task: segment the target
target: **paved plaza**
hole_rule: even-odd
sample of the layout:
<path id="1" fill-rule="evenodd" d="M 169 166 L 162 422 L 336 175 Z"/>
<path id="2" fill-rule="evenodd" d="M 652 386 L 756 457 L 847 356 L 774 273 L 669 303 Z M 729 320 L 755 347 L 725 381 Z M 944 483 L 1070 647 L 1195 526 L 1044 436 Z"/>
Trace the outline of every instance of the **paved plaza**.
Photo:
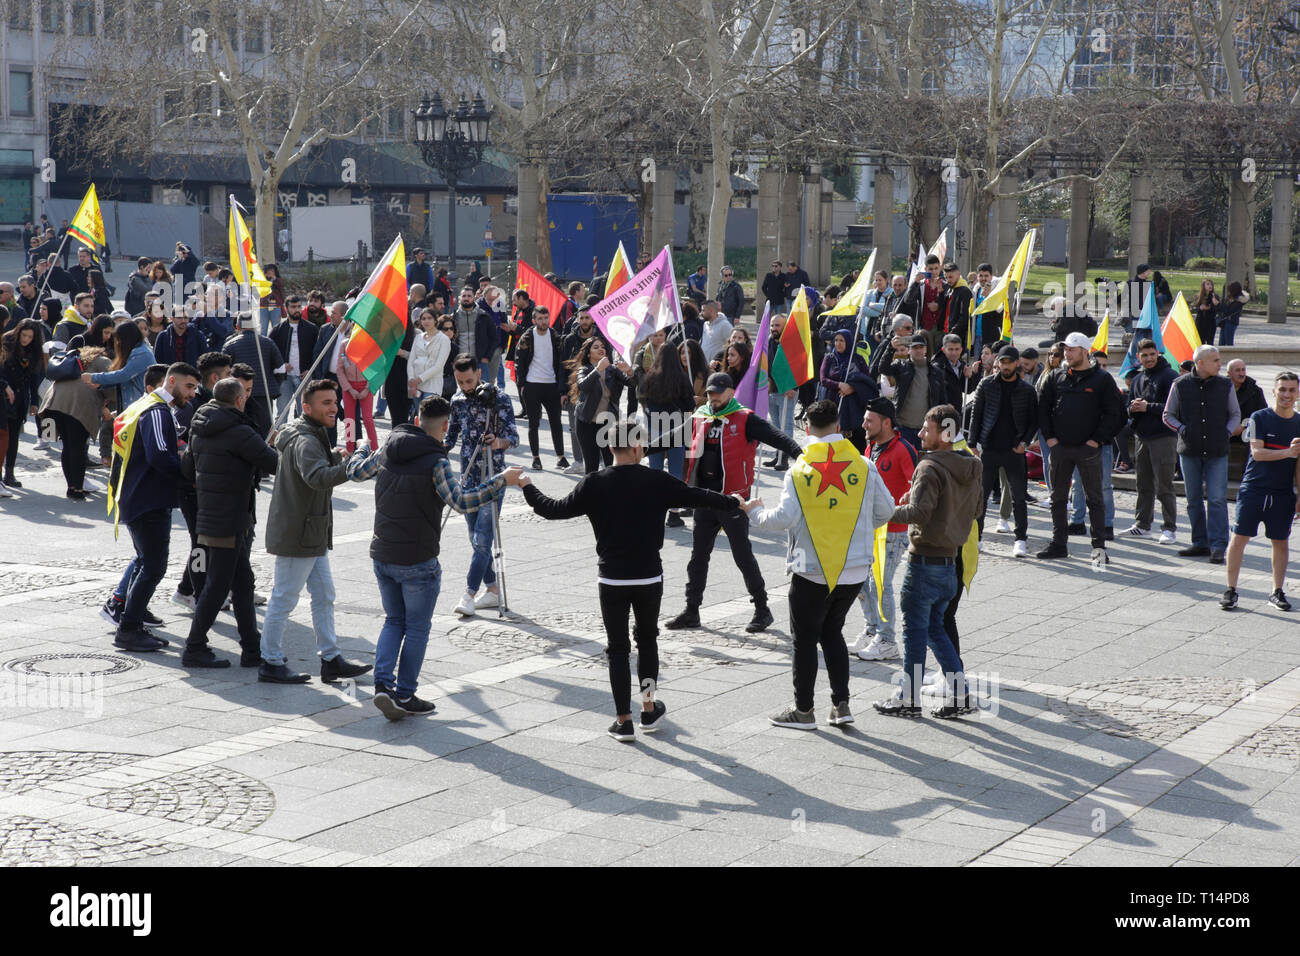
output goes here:
<path id="1" fill-rule="evenodd" d="M 778 623 L 763 635 L 744 634 L 752 608 L 722 536 L 714 554 L 702 631 L 661 632 L 665 732 L 622 745 L 604 735 L 612 715 L 595 589 L 593 538 L 585 520 L 544 523 L 511 490 L 502 515 L 512 615 L 458 619 L 449 612 L 461 589 L 470 550 L 463 520 L 452 516 L 442 542 L 443 585 L 420 690 L 439 704 L 435 717 L 390 723 L 372 707 L 370 676 L 338 689 L 319 683 L 306 599 L 285 634 L 290 666 L 314 673 L 309 686 L 259 685 L 255 670 L 185 671 L 177 658 L 190 616 L 169 601 L 188 543 L 179 513 L 173 529 L 171 570 L 153 603 L 174 646 L 159 654 L 117 653 L 98 611 L 131 552 L 125 535 L 115 544 L 99 497 L 83 504 L 66 501 L 56 454 L 32 452 L 30 428 L 20 456 L 21 498 L 4 503 L 0 662 L 0 865 L 534 864 L 1197 865 L 1300 863 L 1300 622 L 1267 606 L 1267 551 L 1250 546 L 1235 614 L 1218 610 L 1223 570 L 1145 540 L 1115 542 L 1109 571 L 1093 571 L 1080 538 L 1068 563 L 1011 559 L 1011 536 L 992 534 L 959 617 L 967 669 L 979 680 L 982 710 L 960 722 L 880 718 L 869 703 L 889 693 L 895 664 L 852 662 L 855 726 L 828 728 L 829 688 L 819 677 L 816 734 L 771 728 L 766 717 L 792 700 L 783 540 L 753 536 Z M 368 555 L 373 485 L 344 485 L 336 496 L 335 570 L 338 630 L 346 657 L 372 662 L 381 611 Z M 667 531 L 665 618 L 680 609 L 690 533 Z M 212 641 L 217 653 L 238 658 L 233 618 L 221 615 Z M 578 479 L 557 474 L 550 455 L 538 486 L 561 495 Z M 1047 538 L 1048 512 L 1032 506 L 1030 551 Z M 254 554 L 259 590 L 269 593 L 271 561 L 261 549 Z M 1127 527 L 1134 497 L 1116 492 L 1117 525 Z M 780 487 L 769 470 L 758 492 L 773 503 Z M 853 609 L 849 637 L 862 626 Z"/>

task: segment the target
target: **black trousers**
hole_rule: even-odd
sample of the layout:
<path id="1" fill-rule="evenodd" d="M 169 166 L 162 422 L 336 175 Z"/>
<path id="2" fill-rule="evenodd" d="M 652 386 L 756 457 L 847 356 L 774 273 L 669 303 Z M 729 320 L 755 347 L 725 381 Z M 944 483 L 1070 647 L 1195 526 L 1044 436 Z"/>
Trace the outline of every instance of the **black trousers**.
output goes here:
<path id="1" fill-rule="evenodd" d="M 89 433 L 77 418 L 61 412 L 49 412 L 48 415 L 56 421 L 62 442 L 61 464 L 68 490 L 83 490 L 87 466 L 87 444 L 89 440 Z"/>
<path id="2" fill-rule="evenodd" d="M 190 539 L 191 549 L 177 590 L 181 594 L 197 598 L 201 595 L 204 585 L 208 560 L 207 548 L 197 542 L 197 498 L 194 489 L 182 489 L 179 495 L 179 506 L 186 524 Z"/>
<path id="3" fill-rule="evenodd" d="M 608 445 L 601 446 L 598 440 L 601 424 L 593 422 L 585 422 L 576 420 L 577 439 L 583 454 L 583 462 L 586 474 L 593 474 L 603 466 L 611 465 L 613 460 L 612 452 Z M 532 422 L 530 418 L 530 428 Z"/>
<path id="4" fill-rule="evenodd" d="M 231 595 L 242 651 L 257 652 L 260 647 L 260 634 L 254 608 L 254 576 L 250 562 L 250 552 L 253 534 L 250 528 L 237 542 L 234 548 L 207 547 L 208 562 L 206 575 L 186 643 L 186 652 L 202 651 L 208 644 L 208 633 L 227 595 Z"/>
<path id="5" fill-rule="evenodd" d="M 999 470 L 1005 470 L 1013 498 L 1014 532 L 1016 540 L 1027 540 L 1027 460 L 1025 454 L 1018 454 L 1012 451 L 997 451 L 985 447 L 981 453 L 983 487 L 979 520 L 979 530 L 982 538 L 989 495 L 1000 488 Z"/>
<path id="6" fill-rule="evenodd" d="M 1068 538 L 1068 506 L 1072 474 L 1077 467 L 1083 485 L 1090 526 L 1092 548 L 1105 548 L 1105 525 L 1104 502 L 1102 491 L 1102 466 L 1101 449 L 1084 444 L 1067 446 L 1059 442 L 1050 449 L 1051 494 L 1051 510 L 1053 525 L 1053 544 L 1065 545 Z"/>
<path id="7" fill-rule="evenodd" d="M 765 608 L 767 604 L 765 583 L 752 549 L 748 534 L 749 518 L 742 510 L 724 512 L 711 508 L 696 508 L 694 512 L 692 551 L 687 570 L 686 604 L 697 608 L 702 604 L 707 578 L 709 562 L 717 535 L 720 530 L 726 533 L 735 563 L 741 572 L 747 588 L 757 608 Z"/>
<path id="8" fill-rule="evenodd" d="M 524 383 L 521 387 L 521 397 L 528 422 L 528 436 L 530 451 L 534 458 L 539 456 L 540 410 L 545 409 L 555 451 L 558 457 L 564 457 L 563 421 L 560 405 L 560 386 L 554 383 Z"/>
<path id="9" fill-rule="evenodd" d="M 410 421 L 412 405 L 412 401 L 408 394 L 406 382 L 394 382 L 394 387 L 390 389 L 386 384 L 384 389 L 390 421 L 394 425 Z"/>
<path id="10" fill-rule="evenodd" d="M 6 477 L 13 477 L 23 425 L 26 419 L 10 418 L 6 421 L 10 440 L 4 457 L 4 473 Z"/>
<path id="11" fill-rule="evenodd" d="M 631 714 L 629 611 L 635 620 L 635 642 L 637 646 L 637 672 L 640 689 L 643 693 L 655 691 L 659 677 L 659 667 L 657 641 L 659 614 L 663 591 L 662 581 L 651 584 L 637 585 L 599 585 L 599 599 L 601 612 L 608 639 L 608 670 L 617 715 Z"/>
<path id="12" fill-rule="evenodd" d="M 813 710 L 819 646 L 825 661 L 833 703 L 847 702 L 849 695 L 849 654 L 842 634 L 845 618 L 862 588 L 862 584 L 839 584 L 832 590 L 795 573 L 791 578 L 788 598 L 793 649 L 793 681 L 796 707 L 802 711 Z"/>
<path id="13" fill-rule="evenodd" d="M 958 585 L 958 590 L 947 606 L 944 617 L 944 629 L 951 642 L 958 657 L 961 657 L 960 644 L 960 638 L 956 620 L 956 615 L 964 587 L 961 582 L 963 577 L 963 564 L 961 551 L 959 548 L 955 562 Z"/>

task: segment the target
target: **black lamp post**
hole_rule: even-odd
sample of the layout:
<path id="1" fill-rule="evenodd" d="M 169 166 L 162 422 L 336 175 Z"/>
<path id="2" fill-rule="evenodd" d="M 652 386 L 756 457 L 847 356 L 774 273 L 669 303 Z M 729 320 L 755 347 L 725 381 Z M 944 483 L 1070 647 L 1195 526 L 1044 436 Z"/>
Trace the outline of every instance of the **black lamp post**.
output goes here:
<path id="1" fill-rule="evenodd" d="M 456 274 L 456 218 L 457 184 L 461 175 L 481 163 L 484 147 L 490 144 L 489 123 L 491 116 L 481 96 L 476 95 L 472 105 L 462 96 L 454 114 L 449 114 L 445 108 L 440 93 L 435 92 L 431 102 L 427 95 L 414 111 L 414 134 L 425 164 L 441 173 L 448 187 L 449 209 L 449 250 L 450 272 L 453 279 Z"/>

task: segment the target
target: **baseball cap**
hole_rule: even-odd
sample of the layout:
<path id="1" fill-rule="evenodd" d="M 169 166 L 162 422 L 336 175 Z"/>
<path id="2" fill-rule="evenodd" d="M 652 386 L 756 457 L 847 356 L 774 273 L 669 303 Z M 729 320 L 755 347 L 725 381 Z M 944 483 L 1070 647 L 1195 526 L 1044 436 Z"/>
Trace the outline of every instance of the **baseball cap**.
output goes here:
<path id="1" fill-rule="evenodd" d="M 891 400 L 883 397 L 878 397 L 866 403 L 866 409 L 884 418 L 888 418 L 892 423 L 897 424 L 897 414 L 896 407 Z"/>
<path id="2" fill-rule="evenodd" d="M 1017 348 L 1007 343 L 997 354 L 998 360 L 1007 359 L 1018 361 L 1020 358 L 1020 353 Z"/>
<path id="3" fill-rule="evenodd" d="M 910 346 L 923 345 L 928 345 L 928 340 L 925 335 L 917 333 L 913 335 L 910 341 Z"/>
<path id="4" fill-rule="evenodd" d="M 1081 332 L 1072 332 L 1065 339 L 1064 344 L 1066 347 L 1090 349 L 1093 339 Z"/>
<path id="5" fill-rule="evenodd" d="M 735 387 L 732 377 L 728 374 L 723 372 L 718 372 L 710 375 L 707 381 L 706 388 L 706 392 L 721 392 Z"/>

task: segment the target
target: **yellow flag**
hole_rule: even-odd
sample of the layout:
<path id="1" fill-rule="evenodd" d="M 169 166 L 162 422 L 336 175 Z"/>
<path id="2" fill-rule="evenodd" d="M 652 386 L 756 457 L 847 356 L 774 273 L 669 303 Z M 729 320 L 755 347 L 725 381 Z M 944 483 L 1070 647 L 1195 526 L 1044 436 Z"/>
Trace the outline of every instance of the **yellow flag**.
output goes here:
<path id="1" fill-rule="evenodd" d="M 887 554 L 888 521 L 875 529 L 874 537 L 873 576 L 876 585 L 878 613 L 882 621 L 887 621 L 883 601 L 883 592 L 885 565 Z"/>
<path id="2" fill-rule="evenodd" d="M 1091 353 L 1103 353 L 1107 352 L 1108 346 L 1108 334 L 1109 310 L 1107 310 L 1100 326 L 1098 332 L 1093 341 L 1090 350 Z"/>
<path id="3" fill-rule="evenodd" d="M 834 589 L 845 564 L 849 548 L 860 514 L 871 466 L 846 438 L 832 443 L 820 442 L 810 445 L 791 467 L 792 482 L 823 574 L 830 589 Z"/>
<path id="4" fill-rule="evenodd" d="M 95 185 L 92 183 L 89 188 L 68 228 L 68 234 L 94 251 L 106 245 L 104 225 Z"/>
<path id="5" fill-rule="evenodd" d="M 253 288 L 259 298 L 267 296 L 271 290 L 271 282 L 266 279 L 254 252 L 252 238 L 232 196 L 230 200 L 229 242 L 231 267 L 237 281 L 241 286 Z"/>
<path id="6" fill-rule="evenodd" d="M 1011 261 L 995 285 L 993 291 L 971 312 L 972 316 L 1002 310 L 1004 316 L 1002 338 L 1009 341 L 1011 337 L 1012 310 L 1009 298 L 1014 283 L 1017 304 L 1029 262 L 1035 231 L 1031 228 L 1022 241 Z"/>
<path id="7" fill-rule="evenodd" d="M 823 316 L 858 315 L 864 299 L 871 289 L 877 250 L 873 250 L 852 286 L 842 297 L 835 307 L 823 313 Z"/>

